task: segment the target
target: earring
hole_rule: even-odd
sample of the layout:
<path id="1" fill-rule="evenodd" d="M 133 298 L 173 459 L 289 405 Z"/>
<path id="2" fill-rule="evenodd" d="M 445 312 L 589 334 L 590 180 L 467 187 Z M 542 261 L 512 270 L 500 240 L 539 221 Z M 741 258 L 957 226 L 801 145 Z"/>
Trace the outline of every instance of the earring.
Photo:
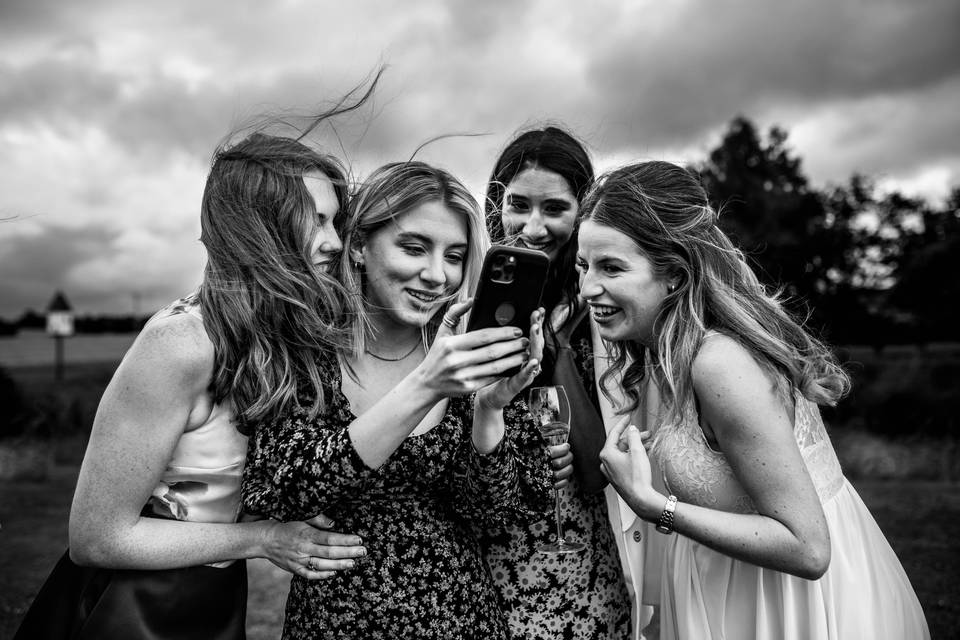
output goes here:
<path id="1" fill-rule="evenodd" d="M 363 266 L 363 262 L 359 260 L 355 260 L 353 263 L 353 267 L 357 270 L 359 271 Z"/>
<path id="2" fill-rule="evenodd" d="M 669 283 L 671 284 L 668 284 L 667 289 L 668 293 L 671 294 L 675 292 L 677 288 L 677 285 L 673 283 Z"/>

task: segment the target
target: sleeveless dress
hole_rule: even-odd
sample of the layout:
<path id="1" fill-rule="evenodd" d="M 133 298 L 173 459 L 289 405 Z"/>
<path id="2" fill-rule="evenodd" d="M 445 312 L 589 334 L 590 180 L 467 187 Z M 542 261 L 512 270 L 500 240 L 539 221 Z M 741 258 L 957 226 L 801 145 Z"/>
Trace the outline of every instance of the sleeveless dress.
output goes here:
<path id="1" fill-rule="evenodd" d="M 655 534 L 662 562 L 647 580 L 659 580 L 660 630 L 662 640 L 684 639 L 845 640 L 860 638 L 874 640 L 909 640 L 929 638 L 929 631 L 919 601 L 897 557 L 853 486 L 845 479 L 816 405 L 795 392 L 794 433 L 808 471 L 818 492 L 829 529 L 832 555 L 829 568 L 819 580 L 808 580 L 729 557 L 682 535 Z M 756 513 L 755 507 L 722 454 L 711 448 L 700 426 L 692 399 L 684 408 L 682 420 L 658 426 L 651 449 L 651 462 L 661 471 L 664 487 L 682 502 L 737 513 Z"/>
<path id="2" fill-rule="evenodd" d="M 631 602 L 625 581 L 603 491 L 591 494 L 583 492 L 576 473 L 560 491 L 561 524 L 568 539 L 586 544 L 584 551 L 567 554 L 545 554 L 535 551 L 540 544 L 555 541 L 553 509 L 529 526 L 511 526 L 486 532 L 482 539 L 484 555 L 500 594 L 501 605 L 507 617 L 512 637 L 516 639 L 548 640 L 557 638 L 571 640 L 627 639 L 631 634 Z M 588 321 L 584 321 L 573 333 L 571 341 L 577 371 L 589 402 L 597 405 L 596 388 L 593 382 L 593 360 Z M 545 362 L 544 372 L 531 386 L 554 383 L 549 362 Z"/>
<path id="3" fill-rule="evenodd" d="M 368 468 L 354 448 L 346 428 L 356 419 L 341 388 L 340 365 L 332 355 L 322 365 L 327 408 L 313 419 L 296 406 L 274 421 L 255 426 L 243 481 L 243 497 L 246 510 L 281 520 L 306 519 L 321 513 L 335 520 L 337 530 L 360 536 L 368 552 L 352 569 L 340 571 L 328 579 L 309 581 L 294 575 L 287 601 L 283 639 L 376 639 L 409 638 L 445 640 L 461 638 L 506 639 L 507 628 L 471 522 L 503 523 L 526 520 L 550 507 L 550 475 L 538 431 L 522 402 L 504 409 L 505 425 L 525 438 L 504 440 L 494 452 L 480 456 L 471 444 L 472 398 L 452 398 L 441 421 L 425 433 L 409 436 L 378 469 Z"/>
<path id="4" fill-rule="evenodd" d="M 71 561 L 68 552 L 63 555 L 34 600 L 15 636 L 15 640 L 195 640 L 240 640 L 244 638 L 247 588 L 245 561 L 235 561 L 169 570 L 123 570 L 80 567 Z M 142 511 L 142 516 L 198 522 L 235 522 L 240 511 L 240 480 L 244 464 L 247 440 L 234 426 L 230 405 L 215 405 L 204 424 L 182 434 L 161 478 Z M 186 312 L 200 318 L 198 300 L 193 294 L 175 302 L 154 315 L 148 323 L 170 315 Z"/>

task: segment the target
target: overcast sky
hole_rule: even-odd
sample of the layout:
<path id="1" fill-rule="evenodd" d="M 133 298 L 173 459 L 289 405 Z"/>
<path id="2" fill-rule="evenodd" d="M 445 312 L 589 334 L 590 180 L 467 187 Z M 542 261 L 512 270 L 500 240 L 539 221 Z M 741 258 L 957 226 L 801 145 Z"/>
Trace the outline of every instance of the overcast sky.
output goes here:
<path id="1" fill-rule="evenodd" d="M 0 289 L 0 317 L 15 318 L 27 307 L 43 310 L 58 287 L 81 313 L 149 312 L 197 286 L 205 259 L 199 237 L 199 203 L 212 149 L 231 129 L 257 115 L 282 110 L 307 110 L 344 93 L 382 64 L 388 66 L 371 109 L 338 127 L 347 161 L 360 176 L 381 163 L 409 157 L 419 144 L 441 133 L 487 133 L 430 144 L 418 157 L 450 169 L 479 195 L 499 149 L 520 126 L 561 121 L 587 142 L 600 169 L 633 159 L 662 158 L 682 162 L 702 160 L 734 116 L 744 114 L 764 129 L 776 123 L 790 132 L 789 142 L 816 186 L 845 182 L 854 171 L 869 174 L 885 185 L 937 200 L 960 181 L 960 3 L 955 0 L 687 1 L 593 0 L 589 2 L 460 0 L 428 2 L 183 0 L 149 3 L 112 0 L 3 0 L 0 6 L 0 219 Z"/>

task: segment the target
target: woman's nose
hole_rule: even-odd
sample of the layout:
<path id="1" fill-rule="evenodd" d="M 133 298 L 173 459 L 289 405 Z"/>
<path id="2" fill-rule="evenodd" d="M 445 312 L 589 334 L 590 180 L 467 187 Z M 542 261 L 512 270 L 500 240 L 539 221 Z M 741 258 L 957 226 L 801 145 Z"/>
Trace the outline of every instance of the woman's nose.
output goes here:
<path id="1" fill-rule="evenodd" d="M 527 237 L 533 239 L 539 239 L 546 236 L 546 228 L 543 222 L 543 217 L 536 211 L 530 215 L 530 216 L 524 225 L 522 230 L 522 234 Z"/>
<path id="2" fill-rule="evenodd" d="M 428 263 L 421 272 L 421 278 L 426 282 L 442 285 L 446 282 L 446 274 L 443 267 L 444 265 L 442 256 L 431 258 Z"/>

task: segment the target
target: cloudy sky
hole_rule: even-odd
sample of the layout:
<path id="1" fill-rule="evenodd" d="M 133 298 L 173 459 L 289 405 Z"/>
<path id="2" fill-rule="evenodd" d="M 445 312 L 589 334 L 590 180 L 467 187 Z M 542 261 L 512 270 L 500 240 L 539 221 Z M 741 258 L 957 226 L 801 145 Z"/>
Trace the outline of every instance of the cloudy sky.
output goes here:
<path id="1" fill-rule="evenodd" d="M 408 157 L 419 144 L 441 133 L 483 134 L 431 143 L 418 157 L 451 169 L 479 195 L 498 150 L 520 126 L 562 121 L 586 141 L 601 169 L 632 159 L 663 158 L 681 162 L 701 160 L 736 114 L 745 114 L 763 128 L 784 126 L 808 176 L 819 186 L 845 181 L 853 172 L 868 173 L 885 185 L 937 200 L 960 181 L 960 4 L 954 0 L 796 0 L 790 2 L 691 0 L 562 2 L 558 0 L 338 1 L 168 0 L 160 4 L 111 0 L 3 0 L 0 8 L 0 317 L 15 318 L 27 307 L 44 309 L 55 289 L 62 289 L 80 313 L 150 311 L 197 285 L 205 256 L 199 241 L 199 202 L 212 149 L 231 129 L 262 113 L 308 109 L 347 92 L 380 65 L 388 67 L 370 109 L 338 127 L 347 161 L 359 176 L 383 162 Z"/>

